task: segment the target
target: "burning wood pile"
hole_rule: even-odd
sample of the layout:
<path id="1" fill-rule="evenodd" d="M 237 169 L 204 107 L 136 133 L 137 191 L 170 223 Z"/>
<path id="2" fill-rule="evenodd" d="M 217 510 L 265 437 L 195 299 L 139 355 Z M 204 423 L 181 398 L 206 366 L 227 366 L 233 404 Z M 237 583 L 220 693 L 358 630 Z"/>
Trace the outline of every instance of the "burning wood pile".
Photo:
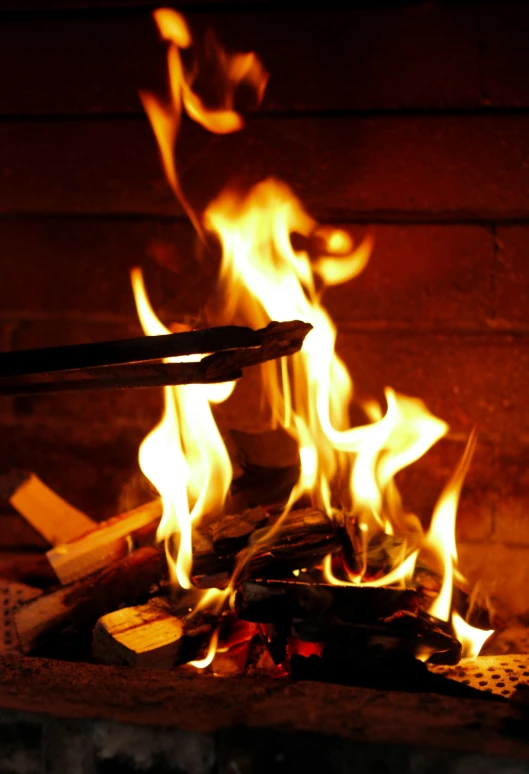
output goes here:
<path id="1" fill-rule="evenodd" d="M 168 182 L 208 250 L 222 253 L 217 293 L 204 312 L 209 324 L 228 327 L 191 332 L 185 325 L 164 326 L 151 307 L 141 273 L 134 269 L 131 283 L 146 340 L 5 355 L 0 390 L 5 395 L 164 385 L 164 417 L 141 444 L 138 463 L 160 498 L 105 523 L 96 524 L 56 496 L 34 476 L 3 482 L 10 502 L 52 545 L 40 574 L 54 586 L 44 593 L 19 584 L 6 591 L 4 649 L 133 666 L 208 670 L 217 675 L 261 674 L 392 688 L 454 691 L 442 675 L 429 672 L 424 662 L 454 666 L 462 656 L 476 656 L 490 632 L 473 626 L 462 618 L 468 611 L 468 585 L 458 568 L 455 529 L 458 500 L 477 437 L 472 432 L 464 455 L 434 507 L 428 532 L 400 496 L 395 477 L 449 432 L 446 423 L 432 415 L 422 402 L 386 388 L 384 403 L 357 399 L 349 372 L 335 351 L 337 332 L 321 301 L 326 287 L 350 281 L 367 264 L 373 243 L 369 236 L 357 247 L 347 232 L 315 223 L 285 183 L 267 179 L 245 193 L 229 187 L 199 215 L 185 198 L 173 155 L 183 115 L 218 135 L 243 129 L 244 121 L 232 106 L 242 86 L 261 100 L 268 76 L 255 54 L 230 54 L 216 48 L 220 93 L 211 105 L 197 92 L 199 63 L 185 67 L 181 52 L 192 48 L 192 35 L 182 16 L 164 8 L 153 14 L 168 53 L 170 95 L 163 101 L 147 93 L 141 96 L 155 133 Z M 264 465 L 265 436 L 255 436 L 231 458 L 211 407 L 230 399 L 243 367 L 257 364 L 261 367 L 261 420 L 276 432 Z M 291 446 L 294 454 L 287 464 L 275 464 Z M 462 696 L 473 689 L 457 686 Z"/>

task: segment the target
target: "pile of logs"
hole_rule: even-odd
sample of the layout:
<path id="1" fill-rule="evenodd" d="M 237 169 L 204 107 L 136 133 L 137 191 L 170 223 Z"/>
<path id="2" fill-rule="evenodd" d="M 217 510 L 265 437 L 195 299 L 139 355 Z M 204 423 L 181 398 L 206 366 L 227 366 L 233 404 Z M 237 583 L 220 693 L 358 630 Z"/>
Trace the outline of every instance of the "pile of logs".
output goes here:
<path id="1" fill-rule="evenodd" d="M 433 619 L 421 610 L 422 593 L 411 589 L 335 586 L 323 582 L 319 567 L 327 554 L 340 554 L 343 531 L 315 508 L 295 509 L 265 538 L 274 521 L 273 510 L 253 506 L 239 514 L 223 515 L 198 527 L 194 532 L 193 589 L 176 593 L 171 590 L 165 547 L 155 541 L 162 509 L 160 501 L 154 501 L 99 525 L 61 499 L 35 476 L 11 475 L 0 480 L 0 493 L 51 548 L 39 557 L 47 572 L 41 572 L 41 589 L 19 582 L 28 579 L 20 572 L 4 582 L 4 618 L 2 650 L 141 667 L 191 669 L 190 663 L 200 667 L 214 640 L 218 649 L 207 669 L 217 675 L 261 674 L 413 690 L 444 690 L 449 681 L 428 671 L 422 661 L 456 665 L 462 648 L 443 623 Z M 223 610 L 196 604 L 208 588 L 229 588 Z M 229 586 L 235 567 L 239 567 L 235 585 Z M 246 561 L 241 571 L 240 554 L 246 552 Z M 471 690 L 458 685 L 460 695 Z"/>

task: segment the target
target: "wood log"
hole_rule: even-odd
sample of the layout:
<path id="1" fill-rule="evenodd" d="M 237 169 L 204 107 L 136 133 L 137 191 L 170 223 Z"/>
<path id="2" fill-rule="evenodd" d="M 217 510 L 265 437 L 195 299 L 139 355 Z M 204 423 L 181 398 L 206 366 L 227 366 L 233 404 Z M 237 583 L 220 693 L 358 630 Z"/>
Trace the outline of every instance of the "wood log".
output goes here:
<path id="1" fill-rule="evenodd" d="M 45 648 L 56 639 L 71 639 L 90 629 L 100 617 L 115 610 L 121 605 L 131 605 L 147 597 L 152 586 L 160 581 L 168 573 L 164 552 L 154 547 L 144 547 L 95 574 L 66 587 L 60 587 L 20 606 L 15 615 L 16 628 L 23 652 L 28 653 Z"/>
<path id="2" fill-rule="evenodd" d="M 320 509 L 304 508 L 290 512 L 270 540 L 266 540 L 267 528 L 251 533 L 252 547 L 244 550 L 248 550 L 248 560 L 243 572 L 243 577 L 262 577 L 268 573 L 273 573 L 277 576 L 289 575 L 293 569 L 312 565 L 321 561 L 325 555 L 338 546 L 332 523 Z M 204 588 L 204 577 L 232 571 L 236 558 L 235 553 L 219 554 L 213 551 L 198 551 L 194 553 L 193 578 L 200 577 Z"/>
<path id="3" fill-rule="evenodd" d="M 377 622 L 399 611 L 405 610 L 417 615 L 419 608 L 419 595 L 413 590 L 405 589 L 361 587 L 344 587 L 325 584 L 312 584 L 295 581 L 248 581 L 238 583 L 235 596 L 235 608 L 240 619 L 262 623 L 272 623 L 283 620 L 300 619 L 304 621 L 318 621 L 324 617 L 331 618 L 336 617 L 343 622 Z"/>
<path id="4" fill-rule="evenodd" d="M 456 665 L 461 658 L 461 643 L 441 628 L 440 622 L 421 612 L 413 613 L 406 611 L 400 611 L 378 622 L 363 623 L 350 620 L 346 622 L 326 617 L 320 620 L 316 618 L 294 621 L 294 630 L 301 640 L 308 642 L 347 644 L 354 648 L 359 648 L 377 645 L 409 654 L 423 661 L 430 660 L 438 664 Z"/>
<path id="5" fill-rule="evenodd" d="M 324 645 L 321 656 L 312 655 L 307 657 L 296 654 L 290 659 L 291 675 L 294 680 L 305 680 L 372 688 L 386 691 L 429 692 L 466 698 L 486 698 L 490 701 L 501 701 L 502 697 L 487 694 L 430 672 L 426 665 L 408 653 L 377 646 L 354 648 L 350 644 L 333 642 Z"/>
<path id="6" fill-rule="evenodd" d="M 96 523 L 78 509 L 73 507 L 42 482 L 36 475 L 14 471 L 4 477 L 0 487 L 10 503 L 45 539 L 49 543 L 54 546 L 76 538 L 94 527 Z"/>
<path id="7" fill-rule="evenodd" d="M 99 619 L 94 629 L 92 640 L 92 655 L 98 662 L 110 665 L 124 665 L 162 669 L 169 669 L 181 663 L 184 657 L 187 661 L 194 659 L 198 653 L 209 641 L 213 627 L 211 622 L 203 617 L 196 620 L 180 610 L 176 610 L 166 598 L 158 597 L 150 600 L 144 605 L 117 610 L 106 615 Z"/>
<path id="8" fill-rule="evenodd" d="M 269 522 L 268 514 L 260 506 L 243 511 L 239 514 L 229 514 L 213 521 L 207 526 L 208 533 L 211 538 L 214 551 L 219 554 L 236 553 L 246 546 L 251 535 L 255 530 L 266 526 Z"/>
<path id="9" fill-rule="evenodd" d="M 162 501 L 153 501 L 98 525 L 77 539 L 48 551 L 46 555 L 60 582 L 64 585 L 85 577 L 107 566 L 112 562 L 125 556 L 139 545 L 154 541 L 156 530 L 162 514 Z"/>

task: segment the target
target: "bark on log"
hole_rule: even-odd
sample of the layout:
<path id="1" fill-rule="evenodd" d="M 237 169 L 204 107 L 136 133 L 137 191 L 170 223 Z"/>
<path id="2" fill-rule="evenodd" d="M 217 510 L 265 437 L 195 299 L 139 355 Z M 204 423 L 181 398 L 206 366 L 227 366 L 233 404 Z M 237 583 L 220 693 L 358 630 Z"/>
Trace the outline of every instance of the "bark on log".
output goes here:
<path id="1" fill-rule="evenodd" d="M 16 611 L 15 618 L 17 631 L 23 651 L 29 653 L 45 647 L 58 638 L 74 637 L 92 627 L 100 617 L 115 610 L 122 604 L 133 604 L 147 597 L 152 586 L 160 581 L 167 570 L 164 552 L 152 547 L 145 547 L 111 565 L 104 570 L 66 587 L 61 587 L 23 605 Z"/>

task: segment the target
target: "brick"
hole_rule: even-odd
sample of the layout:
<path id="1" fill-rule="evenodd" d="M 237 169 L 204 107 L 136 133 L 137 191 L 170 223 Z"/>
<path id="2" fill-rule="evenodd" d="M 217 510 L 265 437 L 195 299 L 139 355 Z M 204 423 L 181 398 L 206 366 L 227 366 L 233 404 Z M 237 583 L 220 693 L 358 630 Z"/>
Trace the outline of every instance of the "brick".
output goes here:
<path id="1" fill-rule="evenodd" d="M 490 104 L 505 106 L 527 106 L 529 102 L 529 85 L 525 76 L 529 65 L 529 52 L 527 47 L 526 32 L 529 21 L 529 9 L 525 3 L 515 2 L 488 3 L 479 4 L 479 23 L 484 97 Z"/>
<path id="2" fill-rule="evenodd" d="M 200 41 L 206 27 L 212 27 L 229 50 L 256 51 L 271 74 L 262 110 L 343 110 L 381 108 L 474 106 L 481 103 L 475 11 L 470 8 L 445 8 L 433 5 L 420 7 L 333 9 L 298 12 L 264 9 L 264 13 L 246 10 L 242 4 L 235 12 L 188 14 L 191 27 Z M 148 11 L 128 16 L 95 16 L 86 18 L 10 19 L 0 28 L 0 71 L 13 74 L 0 85 L 0 110 L 3 115 L 142 113 L 137 88 L 161 91 L 165 89 L 165 49 L 159 40 Z M 44 55 L 41 44 L 43 37 L 47 43 Z"/>
<path id="3" fill-rule="evenodd" d="M 215 267 L 199 260 L 203 252 L 191 226 L 184 222 L 113 220 L 72 218 L 64 220 L 49 218 L 26 221 L 0 221 L 0 252 L 5 257 L 0 294 L 0 308 L 4 317 L 39 317 L 44 316 L 88 318 L 103 320 L 137 319 L 130 280 L 130 269 L 136 265 L 142 268 L 151 302 L 160 315 L 164 316 L 166 304 L 176 317 L 197 313 L 211 284 Z"/>
<path id="4" fill-rule="evenodd" d="M 527 277 L 527 268 L 529 260 L 529 227 L 516 226 L 512 227 L 497 227 L 496 238 L 498 249 L 497 263 L 495 275 L 495 309 L 496 323 L 502 326 L 526 326 L 529 322 L 529 287 Z"/>
<path id="5" fill-rule="evenodd" d="M 508 446 L 529 435 L 529 416 L 527 412 L 527 384 L 529 369 L 529 349 L 526 337 L 516 338 L 505 335 L 479 335 L 465 334 L 443 335 L 402 332 L 380 333 L 342 333 L 338 339 L 338 352 L 342 355 L 352 374 L 360 396 L 380 396 L 384 385 L 389 385 L 401 393 L 422 398 L 431 411 L 449 423 L 454 433 L 468 433 L 475 424 L 485 437 L 495 441 L 502 440 Z"/>
<path id="6" fill-rule="evenodd" d="M 492 314 L 492 284 L 491 279 L 494 255 L 493 236 L 488 228 L 469 226 L 451 226 L 378 225 L 373 228 L 374 249 L 366 269 L 351 282 L 328 289 L 325 293 L 323 302 L 336 322 L 352 321 L 407 322 L 416 327 L 440 326 L 483 325 Z M 357 244 L 363 235 L 358 229 L 353 229 Z"/>
<path id="7" fill-rule="evenodd" d="M 246 186 L 273 174 L 289 183 L 317 218 L 353 220 L 356 215 L 395 213 L 417 217 L 470 218 L 527 217 L 529 213 L 526 193 L 529 183 L 529 115 L 452 115 L 251 119 L 245 131 L 227 136 L 209 136 L 187 121 L 179 148 L 179 158 L 185 160 L 182 184 L 193 206 L 201 210 L 229 182 Z M 146 121 L 144 120 L 9 122 L 0 126 L 0 197 L 4 212 L 123 213 L 176 213 L 177 207 L 160 170 L 155 144 Z"/>
<path id="8" fill-rule="evenodd" d="M 465 443 L 446 440 L 442 440 L 418 461 L 404 470 L 398 477 L 398 485 L 402 495 L 405 508 L 419 516 L 425 530 L 429 526 L 436 502 L 463 454 Z M 464 483 L 457 514 L 457 541 L 483 541 L 490 537 L 492 529 L 492 516 L 494 504 L 496 500 L 496 481 L 493 477 L 493 448 L 482 440 L 478 444 Z"/>
<path id="9" fill-rule="evenodd" d="M 506 618 L 517 613 L 526 612 L 529 607 L 529 550 L 525 547 L 506 546 L 495 542 L 486 542 L 481 544 L 472 543 L 468 544 L 462 543 L 458 544 L 459 567 L 472 585 L 480 584 L 480 598 L 488 598 L 501 616 Z"/>
<path id="10" fill-rule="evenodd" d="M 499 450 L 494 479 L 494 486 L 497 492 L 497 501 L 494 514 L 494 537 L 495 541 L 515 546 L 529 546 L 529 476 L 528 472 L 529 450 L 526 446 L 520 446 Z"/>
<path id="11" fill-rule="evenodd" d="M 14 400 L 15 414 L 20 417 L 44 418 L 52 422 L 54 418 L 63 418 L 72 421 L 116 422 L 134 424 L 147 430 L 159 421 L 162 404 L 162 389 L 117 390 L 37 396 L 22 396 Z M 77 321 L 43 320 L 45 321 L 21 323 L 13 338 L 13 349 L 28 349 L 55 345 L 59 346 L 64 345 L 130 337 L 142 335 L 139 325 L 131 326 L 98 323 L 85 323 Z"/>
<path id="12" fill-rule="evenodd" d="M 109 518 L 153 497 L 153 491 L 139 470 L 137 459 L 138 448 L 145 433 L 139 429 L 120 427 L 117 423 L 103 422 L 62 421 L 58 416 L 51 423 L 19 421 L 14 424 L 3 424 L 0 429 L 0 472 L 5 472 L 14 467 L 35 472 L 42 480 L 75 506 L 83 510 L 93 518 Z"/>

